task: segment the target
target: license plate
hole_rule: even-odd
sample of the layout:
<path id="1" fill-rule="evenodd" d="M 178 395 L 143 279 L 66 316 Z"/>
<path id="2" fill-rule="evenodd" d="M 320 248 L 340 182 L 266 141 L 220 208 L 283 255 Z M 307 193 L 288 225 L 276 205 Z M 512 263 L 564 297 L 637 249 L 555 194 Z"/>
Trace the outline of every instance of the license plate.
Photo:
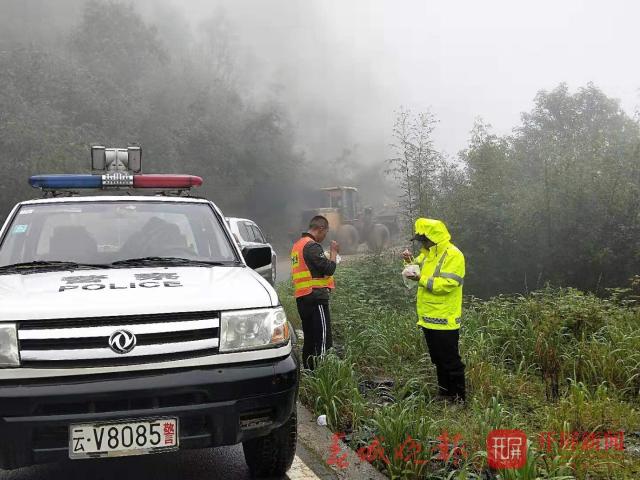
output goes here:
<path id="1" fill-rule="evenodd" d="M 69 457 L 73 459 L 140 455 L 178 449 L 178 418 L 162 418 L 161 419 L 139 420 L 132 420 L 117 422 L 105 423 L 73 424 L 69 426 Z"/>

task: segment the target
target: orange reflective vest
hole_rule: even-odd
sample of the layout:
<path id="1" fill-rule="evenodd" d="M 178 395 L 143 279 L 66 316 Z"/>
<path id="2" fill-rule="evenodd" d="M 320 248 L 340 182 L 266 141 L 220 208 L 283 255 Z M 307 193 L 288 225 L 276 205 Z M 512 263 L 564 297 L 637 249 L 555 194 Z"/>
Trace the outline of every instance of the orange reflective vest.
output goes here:
<path id="1" fill-rule="evenodd" d="M 306 244 L 314 240 L 306 236 L 299 239 L 294 245 L 291 252 L 292 272 L 292 278 L 294 286 L 294 292 L 295 298 L 301 297 L 310 294 L 314 288 L 327 288 L 334 289 L 335 287 L 333 276 L 326 276 L 319 278 L 312 278 L 312 275 L 304 259 L 303 251 Z"/>

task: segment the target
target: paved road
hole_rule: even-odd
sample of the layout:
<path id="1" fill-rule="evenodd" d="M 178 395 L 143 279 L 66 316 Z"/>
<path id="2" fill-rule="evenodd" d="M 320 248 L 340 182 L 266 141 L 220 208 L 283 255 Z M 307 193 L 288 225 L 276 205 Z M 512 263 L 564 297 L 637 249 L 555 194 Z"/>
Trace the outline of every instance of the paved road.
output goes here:
<path id="1" fill-rule="evenodd" d="M 278 283 L 289 280 L 291 273 L 291 265 L 290 260 L 288 255 L 278 254 L 277 268 L 276 273 L 276 283 Z"/>
<path id="2" fill-rule="evenodd" d="M 235 479 L 239 480 L 250 479 L 249 473 L 245 463 L 241 445 L 236 446 L 180 452 L 168 454 L 92 461 L 79 460 L 56 464 L 50 464 L 21 469 L 6 473 L 0 474 L 0 480 L 130 480 L 162 480 L 166 479 L 177 480 L 185 479 L 202 480 Z M 291 480 L 326 480 L 336 478 L 327 468 L 315 461 L 313 457 L 300 443 L 297 448 L 298 454 L 289 475 L 285 478 Z"/>

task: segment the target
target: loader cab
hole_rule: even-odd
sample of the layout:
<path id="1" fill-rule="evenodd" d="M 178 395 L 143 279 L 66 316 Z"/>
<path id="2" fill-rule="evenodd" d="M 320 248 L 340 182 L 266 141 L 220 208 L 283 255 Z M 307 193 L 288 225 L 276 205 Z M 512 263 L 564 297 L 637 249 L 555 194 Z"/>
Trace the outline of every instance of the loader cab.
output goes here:
<path id="1" fill-rule="evenodd" d="M 329 188 L 324 188 L 320 190 L 325 193 L 325 199 L 324 206 L 327 208 L 337 208 L 341 214 L 342 222 L 348 223 L 357 219 L 358 205 L 358 190 L 353 187 L 333 187 Z"/>
<path id="2" fill-rule="evenodd" d="M 332 240 L 337 240 L 340 245 L 340 253 L 349 254 L 357 253 L 360 244 L 366 242 L 370 251 L 379 252 L 390 245 L 390 233 L 388 228 L 383 224 L 376 223 L 377 220 L 370 207 L 363 212 L 359 204 L 357 188 L 347 187 L 337 187 L 321 188 L 318 192 L 321 196 L 321 200 L 316 204 L 322 207 L 303 211 L 303 223 L 305 229 L 309 219 L 316 215 L 323 215 L 329 222 L 330 229 L 325 242 L 325 246 Z"/>

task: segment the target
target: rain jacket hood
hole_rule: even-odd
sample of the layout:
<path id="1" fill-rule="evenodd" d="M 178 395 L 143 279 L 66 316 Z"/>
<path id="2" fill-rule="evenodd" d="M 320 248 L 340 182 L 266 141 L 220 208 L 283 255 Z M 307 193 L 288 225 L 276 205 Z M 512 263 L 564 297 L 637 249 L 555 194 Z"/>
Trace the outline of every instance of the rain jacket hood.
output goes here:
<path id="1" fill-rule="evenodd" d="M 425 235 L 430 240 L 436 244 L 440 244 L 444 242 L 448 242 L 451 238 L 451 237 L 444 223 L 440 220 L 425 218 L 418 218 L 415 223 L 415 234 L 420 235 Z"/>

